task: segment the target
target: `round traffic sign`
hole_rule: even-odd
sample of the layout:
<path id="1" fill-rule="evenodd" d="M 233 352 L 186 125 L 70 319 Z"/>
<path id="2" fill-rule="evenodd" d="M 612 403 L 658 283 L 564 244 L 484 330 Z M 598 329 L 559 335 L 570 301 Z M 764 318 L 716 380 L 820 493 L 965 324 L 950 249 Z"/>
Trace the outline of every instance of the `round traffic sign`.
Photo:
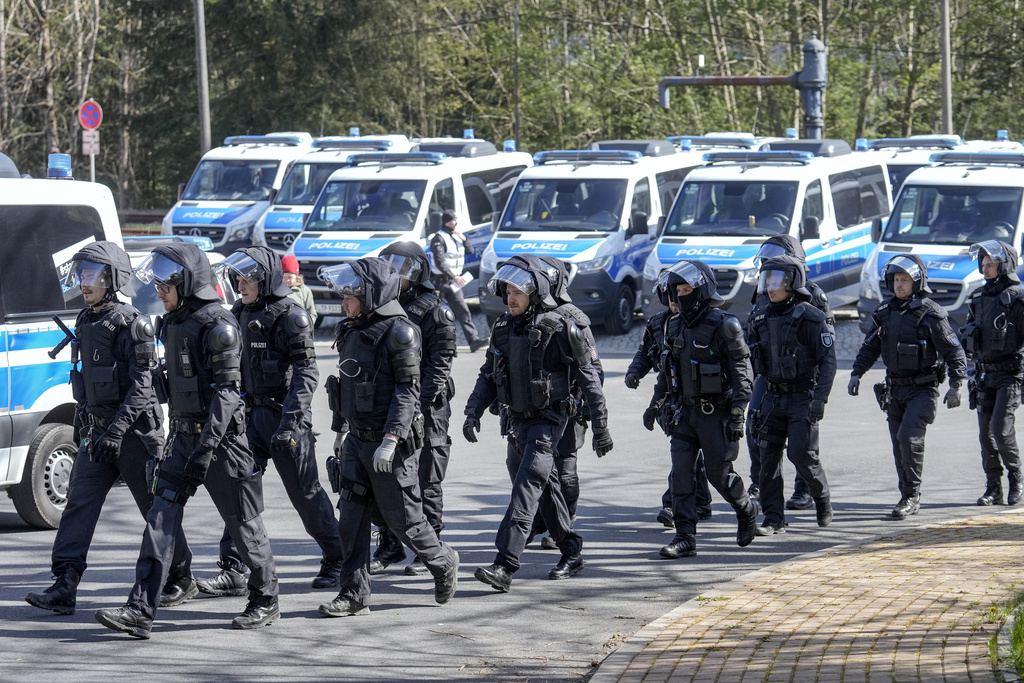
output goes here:
<path id="1" fill-rule="evenodd" d="M 78 116 L 81 126 L 87 130 L 94 130 L 98 128 L 102 121 L 103 114 L 102 109 L 98 103 L 94 99 L 89 99 L 79 108 Z"/>

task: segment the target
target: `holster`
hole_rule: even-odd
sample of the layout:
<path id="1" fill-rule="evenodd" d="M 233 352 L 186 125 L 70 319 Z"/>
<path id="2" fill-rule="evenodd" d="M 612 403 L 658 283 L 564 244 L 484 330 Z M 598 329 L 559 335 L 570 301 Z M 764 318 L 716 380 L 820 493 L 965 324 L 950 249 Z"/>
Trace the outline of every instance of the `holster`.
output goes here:
<path id="1" fill-rule="evenodd" d="M 425 443 L 425 434 L 424 417 L 422 413 L 417 413 L 412 422 L 409 435 L 399 443 L 397 451 L 401 455 L 409 455 L 421 451 Z"/>
<path id="2" fill-rule="evenodd" d="M 972 378 L 967 381 L 967 393 L 969 409 L 972 410 L 976 410 L 978 403 L 978 383 L 976 379 Z"/>
<path id="3" fill-rule="evenodd" d="M 873 384 L 873 390 L 880 409 L 880 410 L 887 413 L 890 401 L 890 394 L 888 385 L 885 382 Z"/>
<path id="4" fill-rule="evenodd" d="M 336 412 L 340 410 L 341 405 L 340 396 L 340 380 L 338 376 L 332 375 L 326 379 L 326 388 L 329 407 L 332 412 Z"/>
<path id="5" fill-rule="evenodd" d="M 326 459 L 326 469 L 330 485 L 334 493 L 340 493 L 342 482 L 342 468 L 340 459 L 336 456 L 332 455 Z"/>

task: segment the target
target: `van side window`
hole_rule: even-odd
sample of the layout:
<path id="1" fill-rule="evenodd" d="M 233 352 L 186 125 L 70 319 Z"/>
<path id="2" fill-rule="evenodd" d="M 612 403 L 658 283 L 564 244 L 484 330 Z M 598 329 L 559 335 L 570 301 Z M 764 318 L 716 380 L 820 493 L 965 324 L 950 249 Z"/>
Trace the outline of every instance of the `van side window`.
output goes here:
<path id="1" fill-rule="evenodd" d="M 442 212 L 449 209 L 455 210 L 454 187 L 453 179 L 447 178 L 436 184 L 431 199 L 429 207 L 429 212 Z"/>
<path id="2" fill-rule="evenodd" d="M 829 177 L 829 181 L 836 213 L 836 221 L 840 229 L 850 227 L 888 214 L 888 199 L 885 191 L 884 175 L 880 165 L 866 168 L 834 174 Z"/>
<path id="3" fill-rule="evenodd" d="M 17 249 L 6 250 L 0 260 L 0 281 L 3 295 L 2 310 L 4 316 L 15 314 L 40 314 L 40 319 L 49 319 L 48 312 L 79 309 L 84 305 L 80 295 L 65 304 L 53 259 L 55 253 L 89 238 L 105 240 L 101 219 L 96 209 L 86 206 L 35 206 L 25 205 L 0 207 L 0 225 L 4 225 L 4 239 L 10 244 L 18 245 Z M 29 277 L 33 286 L 25 286 Z"/>
<path id="4" fill-rule="evenodd" d="M 651 214 L 651 200 L 649 182 L 645 177 L 637 182 L 634 188 L 632 200 L 630 216 L 634 213 L 639 212 L 644 212 L 649 218 Z"/>
<path id="5" fill-rule="evenodd" d="M 811 216 L 818 218 L 820 224 L 824 218 L 821 184 L 820 180 L 814 180 L 806 187 L 802 210 L 802 215 L 804 218 Z"/>
<path id="6" fill-rule="evenodd" d="M 674 169 L 656 173 L 655 178 L 657 185 L 657 189 L 661 203 L 661 209 L 663 214 L 667 215 L 678 192 L 681 187 L 686 176 L 692 168 L 685 168 L 681 169 Z"/>
<path id="7" fill-rule="evenodd" d="M 477 225 L 489 222 L 492 218 L 494 212 L 499 211 L 503 208 L 518 175 L 524 170 L 526 166 L 517 166 L 487 169 L 463 174 L 462 178 L 471 225 Z"/>

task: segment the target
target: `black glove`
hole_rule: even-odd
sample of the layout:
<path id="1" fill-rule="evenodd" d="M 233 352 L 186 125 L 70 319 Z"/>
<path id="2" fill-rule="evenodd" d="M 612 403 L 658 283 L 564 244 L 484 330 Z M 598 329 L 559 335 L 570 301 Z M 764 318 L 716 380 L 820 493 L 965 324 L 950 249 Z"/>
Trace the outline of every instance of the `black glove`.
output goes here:
<path id="1" fill-rule="evenodd" d="M 726 433 L 727 437 L 730 442 L 737 442 L 744 438 L 745 432 L 745 426 L 744 428 L 745 417 L 741 408 L 739 413 L 734 413 L 730 415 L 726 425 Z"/>
<path id="2" fill-rule="evenodd" d="M 808 416 L 809 420 L 812 424 L 816 423 L 824 417 L 825 406 L 824 401 L 818 400 L 811 400 L 809 407 Z"/>
<path id="3" fill-rule="evenodd" d="M 659 409 L 652 406 L 646 409 L 643 414 L 643 423 L 645 428 L 649 431 L 653 431 L 655 426 L 657 417 L 659 413 Z"/>
<path id="4" fill-rule="evenodd" d="M 198 486 L 204 481 L 211 463 L 213 461 L 214 451 L 199 445 L 186 462 L 183 473 L 185 478 Z"/>
<path id="5" fill-rule="evenodd" d="M 282 455 L 290 453 L 293 448 L 297 447 L 297 443 L 294 439 L 292 430 L 279 428 L 273 435 L 270 442 L 270 446 L 271 452 L 275 455 Z"/>
<path id="6" fill-rule="evenodd" d="M 92 457 L 95 462 L 110 463 L 114 463 L 118 458 L 120 453 L 123 435 L 119 434 L 111 434 L 108 430 L 93 446 Z"/>
<path id="7" fill-rule="evenodd" d="M 850 396 L 855 396 L 859 395 L 860 376 L 856 375 L 852 375 L 850 380 L 848 384 L 848 392 Z"/>
<path id="8" fill-rule="evenodd" d="M 463 426 L 463 434 L 467 441 L 471 443 L 478 443 L 477 433 L 480 433 L 481 425 L 479 419 L 472 416 L 467 416 Z"/>
<path id="9" fill-rule="evenodd" d="M 626 387 L 632 389 L 637 389 L 640 382 L 640 378 L 636 374 L 629 372 L 624 376 L 624 382 Z"/>
<path id="10" fill-rule="evenodd" d="M 958 385 L 951 385 L 944 397 L 943 401 L 949 409 L 957 408 L 961 405 L 960 386 Z"/>
<path id="11" fill-rule="evenodd" d="M 598 457 L 602 457 L 612 450 L 613 446 L 613 442 L 607 427 L 594 427 L 593 432 L 593 437 L 592 446 Z"/>

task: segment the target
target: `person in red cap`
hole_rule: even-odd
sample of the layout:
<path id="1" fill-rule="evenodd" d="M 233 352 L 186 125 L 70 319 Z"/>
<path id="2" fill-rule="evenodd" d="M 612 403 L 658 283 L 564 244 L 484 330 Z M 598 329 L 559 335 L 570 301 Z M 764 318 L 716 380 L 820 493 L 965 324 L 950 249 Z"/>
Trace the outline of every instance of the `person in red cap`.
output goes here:
<path id="1" fill-rule="evenodd" d="M 291 288 L 292 292 L 290 296 L 306 309 L 311 321 L 315 324 L 317 319 L 317 314 L 314 303 L 312 291 L 304 283 L 304 279 L 299 273 L 298 261 L 294 255 L 284 255 L 281 260 L 283 271 L 283 282 Z"/>

